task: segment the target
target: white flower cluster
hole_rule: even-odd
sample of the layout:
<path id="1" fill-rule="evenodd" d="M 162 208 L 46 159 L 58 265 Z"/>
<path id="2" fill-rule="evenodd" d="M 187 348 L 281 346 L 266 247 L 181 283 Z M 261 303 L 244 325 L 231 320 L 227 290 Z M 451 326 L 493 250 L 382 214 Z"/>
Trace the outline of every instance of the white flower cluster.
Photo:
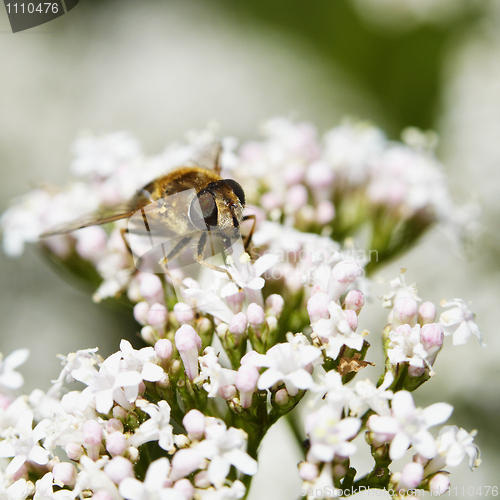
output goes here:
<path id="1" fill-rule="evenodd" d="M 38 390 L 27 396 L 16 396 L 23 380 L 15 370 L 27 357 L 27 350 L 15 351 L 0 364 L 0 457 L 0 485 L 8 498 L 121 500 L 164 499 L 242 499 L 257 468 L 258 449 L 268 429 L 282 416 L 289 414 L 309 390 L 314 396 L 303 434 L 309 442 L 298 471 L 311 498 L 321 498 L 318 493 L 359 486 L 438 489 L 443 493 L 450 485 L 442 468 L 456 466 L 467 454 L 472 468 L 481 463 L 472 435 L 454 426 L 443 427 L 435 439 L 428 429 L 447 420 L 453 408 L 444 402 L 416 409 L 411 392 L 435 374 L 432 367 L 446 335 L 453 335 L 453 344 L 464 344 L 473 334 L 483 343 L 471 310 L 459 299 L 441 304 L 448 308 L 436 322 L 436 306 L 419 298 L 416 285 L 407 285 L 403 274 L 391 283 L 392 291 L 382 298 L 390 310 L 388 325 L 382 333 L 385 351 L 384 370 L 377 385 L 367 379 L 349 383 L 367 365 L 368 331 L 359 328 L 358 321 L 367 296 L 367 274 L 415 241 L 430 223 L 450 219 L 453 209 L 441 169 L 425 137 L 415 130 L 406 134 L 409 145 L 387 141 L 381 131 L 370 125 L 346 123 L 326 133 L 321 143 L 313 125 L 275 118 L 264 126 L 264 140 L 246 142 L 237 150 L 235 141 L 225 139 L 221 165 L 246 188 L 247 208 L 257 218 L 253 247 L 228 255 L 222 271 L 205 267 L 193 278 L 180 267 L 161 275 L 138 271 L 122 237 L 121 222 L 90 227 L 43 242 L 47 250 L 64 265 L 81 259 L 103 279 L 93 300 L 117 297 L 131 305 L 143 339 L 151 346 L 138 350 L 123 339 L 119 351 L 103 360 L 93 348 L 63 357 L 63 371 L 47 393 Z M 175 145 L 156 158 L 144 158 L 136 142 L 125 133 L 79 140 L 72 169 L 81 179 L 60 192 L 33 191 L 2 216 L 5 250 L 12 255 L 21 253 L 25 243 L 36 239 L 40 234 L 85 213 L 128 201 L 137 189 L 192 157 L 198 146 L 214 140 L 208 132 L 186 146 Z M 349 461 L 357 448 L 353 440 L 366 429 L 377 471 L 357 479 Z M 368 226 L 373 238 L 367 250 L 355 250 L 353 237 Z M 416 455 L 399 473 L 389 470 L 391 461 L 402 457 L 410 447 Z M 76 381 L 84 385 L 83 390 L 70 390 L 67 385 Z M 371 260 L 368 249 L 376 251 L 379 259 Z"/>

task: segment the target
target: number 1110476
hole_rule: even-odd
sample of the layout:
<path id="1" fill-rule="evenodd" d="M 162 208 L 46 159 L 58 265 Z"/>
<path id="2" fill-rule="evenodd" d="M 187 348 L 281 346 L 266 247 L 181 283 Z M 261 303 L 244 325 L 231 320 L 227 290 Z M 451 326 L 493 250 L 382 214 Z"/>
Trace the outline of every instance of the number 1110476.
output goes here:
<path id="1" fill-rule="evenodd" d="M 31 14 L 36 13 L 41 14 L 54 13 L 52 14 L 58 13 L 59 7 L 57 3 L 48 2 L 44 3 L 43 2 L 33 3 L 26 3 L 10 3 L 6 4 L 8 14 Z"/>

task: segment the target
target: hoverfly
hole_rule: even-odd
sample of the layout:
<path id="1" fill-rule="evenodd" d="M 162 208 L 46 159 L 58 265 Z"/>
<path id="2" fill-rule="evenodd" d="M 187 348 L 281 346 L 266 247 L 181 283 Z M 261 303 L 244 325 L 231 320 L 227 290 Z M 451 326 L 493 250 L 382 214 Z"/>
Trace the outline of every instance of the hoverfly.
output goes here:
<path id="1" fill-rule="evenodd" d="M 130 253 L 135 256 L 129 243 L 134 234 L 148 235 L 153 247 L 153 239 L 162 241 L 161 246 L 162 258 L 157 261 L 165 272 L 167 263 L 177 257 L 191 244 L 195 243 L 193 250 L 194 260 L 200 264 L 214 270 L 226 273 L 233 282 L 229 271 L 206 261 L 204 255 L 208 240 L 212 241 L 214 237 L 222 243 L 222 249 L 228 254 L 232 253 L 231 244 L 240 237 L 240 227 L 243 221 L 253 220 L 253 225 L 244 243 L 245 252 L 249 246 L 255 225 L 255 215 L 244 216 L 245 196 L 242 186 L 232 179 L 221 179 L 220 174 L 221 169 L 220 160 L 222 149 L 220 144 L 214 144 L 211 149 L 190 165 L 182 166 L 150 182 L 137 192 L 126 208 L 106 216 L 91 216 L 89 220 L 74 223 L 67 226 L 43 233 L 41 237 L 63 234 L 86 227 L 114 222 L 123 219 L 129 219 L 128 229 L 121 228 L 122 237 Z M 170 246 L 166 245 L 164 241 L 170 241 Z"/>

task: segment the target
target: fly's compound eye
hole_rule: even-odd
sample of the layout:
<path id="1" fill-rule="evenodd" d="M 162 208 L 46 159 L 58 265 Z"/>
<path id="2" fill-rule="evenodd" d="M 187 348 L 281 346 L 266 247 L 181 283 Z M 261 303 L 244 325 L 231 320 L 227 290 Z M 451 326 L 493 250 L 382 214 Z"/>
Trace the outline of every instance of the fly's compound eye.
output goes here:
<path id="1" fill-rule="evenodd" d="M 218 212 L 216 203 L 213 194 L 207 191 L 202 191 L 192 200 L 189 212 L 189 217 L 193 225 L 200 230 L 207 230 L 208 228 L 217 226 L 218 220 Z"/>
<path id="2" fill-rule="evenodd" d="M 235 194 L 244 208 L 245 204 L 245 195 L 243 189 L 239 183 L 238 184 L 235 180 L 229 179 L 225 179 L 224 182 Z"/>

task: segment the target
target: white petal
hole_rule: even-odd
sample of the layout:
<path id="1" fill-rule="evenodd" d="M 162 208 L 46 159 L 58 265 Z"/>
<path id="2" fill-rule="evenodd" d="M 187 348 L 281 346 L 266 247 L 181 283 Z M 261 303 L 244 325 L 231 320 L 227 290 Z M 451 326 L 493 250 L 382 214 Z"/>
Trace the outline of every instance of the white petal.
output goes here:
<path id="1" fill-rule="evenodd" d="M 235 449 L 228 452 L 224 453 L 224 458 L 227 460 L 240 471 L 247 475 L 253 475 L 257 472 L 258 468 L 257 461 L 252 458 L 246 453 L 243 450 Z"/>
<path id="2" fill-rule="evenodd" d="M 374 415 L 369 418 L 368 425 L 370 429 L 374 432 L 382 434 L 388 434 L 392 435 L 399 431 L 400 426 L 398 420 L 391 417 Z"/>
<path id="3" fill-rule="evenodd" d="M 156 382 L 160 380 L 165 377 L 165 373 L 162 367 L 150 362 L 145 362 L 142 372 L 142 378 L 147 381 Z"/>
<path id="4" fill-rule="evenodd" d="M 453 345 L 462 345 L 467 343 L 470 338 L 472 333 L 467 322 L 463 321 L 453 334 Z"/>
<path id="5" fill-rule="evenodd" d="M 222 486 L 229 472 L 230 468 L 230 463 L 221 456 L 217 455 L 212 459 L 208 468 L 208 475 L 211 482 L 218 488 Z"/>
<path id="6" fill-rule="evenodd" d="M 134 478 L 126 478 L 120 482 L 119 489 L 120 493 L 125 499 L 130 500 L 142 500 L 147 497 L 146 489 L 143 483 Z"/>
<path id="7" fill-rule="evenodd" d="M 98 392 L 95 396 L 96 410 L 98 413 L 107 414 L 110 410 L 113 404 L 112 390 L 107 390 Z"/>
<path id="8" fill-rule="evenodd" d="M 395 435 L 392 441 L 390 447 L 390 456 L 391 460 L 395 460 L 403 457 L 403 456 L 409 447 L 411 443 L 410 439 L 404 432 L 400 432 Z"/>
<path id="9" fill-rule="evenodd" d="M 149 466 L 146 473 L 145 482 L 149 489 L 160 489 L 163 485 L 166 477 L 170 469 L 170 464 L 167 458 L 163 457 L 152 462 Z"/>
<path id="10" fill-rule="evenodd" d="M 40 446 L 37 445 L 32 448 L 29 453 L 28 458 L 30 460 L 40 465 L 44 465 L 47 464 L 48 460 L 49 452 Z"/>
<path id="11" fill-rule="evenodd" d="M 394 396 L 392 403 L 392 413 L 396 418 L 406 420 L 411 419 L 415 414 L 415 405 L 411 393 L 407 391 L 402 390 L 397 392 Z"/>
<path id="12" fill-rule="evenodd" d="M 27 457 L 24 455 L 16 455 L 12 460 L 6 468 L 4 472 L 8 475 L 12 475 L 20 469 L 22 465 L 26 462 Z"/>
<path id="13" fill-rule="evenodd" d="M 260 290 L 264 287 L 265 283 L 265 281 L 264 279 L 260 277 L 257 277 L 253 279 L 247 284 L 247 287 L 253 290 Z"/>
<path id="14" fill-rule="evenodd" d="M 283 374 L 277 370 L 273 368 L 269 368 L 259 377 L 258 384 L 258 390 L 266 389 L 270 387 L 283 378 Z"/>
<path id="15" fill-rule="evenodd" d="M 361 420 L 357 418 L 350 417 L 342 419 L 335 427 L 335 430 L 337 435 L 340 440 L 346 440 L 351 438 L 355 436 L 358 432 L 361 426 Z"/>
<path id="16" fill-rule="evenodd" d="M 30 350 L 26 348 L 22 349 L 18 349 L 14 351 L 8 356 L 4 359 L 4 366 L 6 370 L 12 370 L 23 364 L 29 358 Z"/>
<path id="17" fill-rule="evenodd" d="M 303 390 L 309 389 L 313 384 L 313 379 L 311 374 L 304 369 L 299 369 L 289 374 L 285 377 L 285 381 L 290 382 L 297 388 Z"/>
<path id="18" fill-rule="evenodd" d="M 443 403 L 435 403 L 426 408 L 422 411 L 427 427 L 429 427 L 440 424 L 446 421 L 451 415 L 453 411 L 453 406 L 447 403 L 441 402 Z"/>
<path id="19" fill-rule="evenodd" d="M 431 459 L 436 455 L 436 448 L 435 441 L 432 435 L 426 430 L 422 430 L 417 433 L 413 438 L 413 443 L 414 447 L 418 452 L 420 454 L 426 458 Z"/>

